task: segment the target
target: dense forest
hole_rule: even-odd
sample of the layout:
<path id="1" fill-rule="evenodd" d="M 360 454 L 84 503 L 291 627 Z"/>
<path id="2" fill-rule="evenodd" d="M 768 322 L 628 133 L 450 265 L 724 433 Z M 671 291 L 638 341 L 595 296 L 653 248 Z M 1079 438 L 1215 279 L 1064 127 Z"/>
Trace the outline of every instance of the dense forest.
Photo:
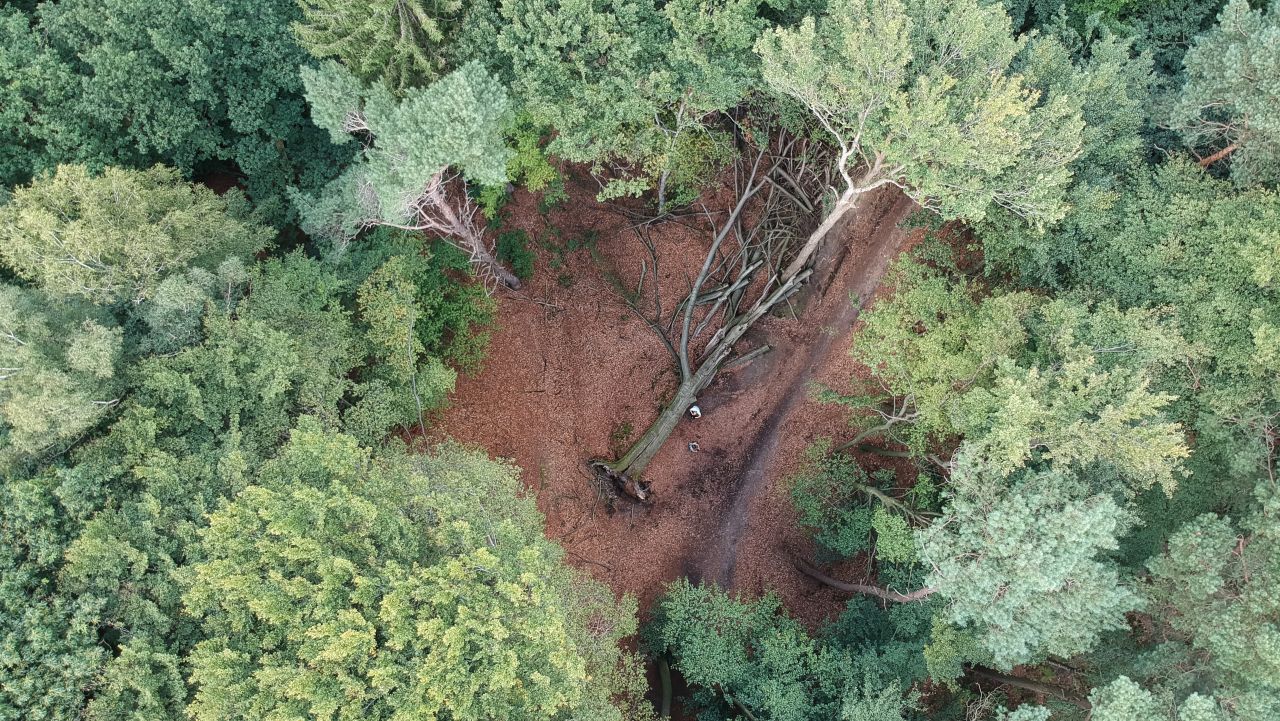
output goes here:
<path id="1" fill-rule="evenodd" d="M 1280 160 L 1280 3 L 1230 0 L 16 0 L 0 13 L 0 721 L 647 719 L 718 721 L 1272 721 L 1280 717 Z M 607 448 L 583 446 L 558 486 L 580 487 L 591 522 L 642 525 L 696 499 L 652 464 L 719 464 L 734 481 L 752 464 L 678 434 L 713 415 L 730 382 L 781 394 L 789 379 L 751 366 L 775 362 L 761 328 L 808 328 L 857 372 L 838 385 L 813 382 L 797 349 L 796 398 L 759 432 L 787 434 L 816 403 L 802 460 L 759 481 L 786 500 L 788 511 L 749 521 L 766 532 L 798 534 L 772 570 L 807 588 L 801 595 L 664 565 L 639 542 L 621 557 L 586 560 L 550 532 L 546 469 L 517 465 L 511 450 L 458 440 L 447 411 L 464 381 L 480 396 L 502 392 L 485 362 L 538 341 L 507 312 L 518 301 L 553 315 L 566 297 L 609 308 L 601 334 L 654 348 L 653 374 L 624 391 L 649 410 L 617 421 Z M 587 379 L 604 366 L 600 351 L 569 346 L 556 362 Z M 483 421 L 551 437 L 554 419 L 518 422 L 503 402 Z M 856 249 L 880 223 L 888 261 L 876 272 Z M 656 567 L 662 583 L 636 589 L 601 571 Z M 564 232 L 554 222 L 611 217 L 618 233 Z M 870 286 L 821 305 L 844 272 Z M 592 286 L 568 269 L 596 268 Z"/>

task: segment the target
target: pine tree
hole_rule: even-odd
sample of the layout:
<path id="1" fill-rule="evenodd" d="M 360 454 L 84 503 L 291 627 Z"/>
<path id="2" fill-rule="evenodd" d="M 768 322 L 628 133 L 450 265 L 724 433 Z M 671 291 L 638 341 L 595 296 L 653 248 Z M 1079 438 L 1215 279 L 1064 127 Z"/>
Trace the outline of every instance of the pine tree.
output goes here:
<path id="1" fill-rule="evenodd" d="M 462 8 L 461 0 L 380 0 L 375 4 L 345 0 L 300 0 L 303 18 L 292 25 L 301 45 L 317 58 L 336 58 L 361 80 L 372 83 L 381 82 L 398 95 L 411 87 L 422 87 L 438 79 L 446 67 L 445 45 L 456 31 Z"/>
<path id="2" fill-rule="evenodd" d="M 1187 145 L 1205 154 L 1199 163 L 1206 167 L 1229 157 L 1232 177 L 1239 185 L 1262 184 L 1274 185 L 1280 178 L 1280 49 L 1280 12 L 1273 4 L 1269 10 L 1251 8 L 1248 0 L 1230 0 L 1219 14 L 1217 26 L 1197 38 L 1184 60 L 1187 77 L 1174 110 L 1174 123 L 1181 128 Z"/>
<path id="3" fill-rule="evenodd" d="M 352 133 L 366 134 L 374 140 L 364 148 L 362 157 L 315 198 L 295 193 L 304 231 L 328 242 L 339 257 L 362 229 L 381 225 L 427 232 L 454 243 L 467 252 L 481 271 L 515 288 L 520 282 L 497 262 L 483 237 L 484 229 L 476 220 L 476 207 L 464 191 L 466 180 L 492 185 L 506 182 L 506 166 L 512 152 L 505 146 L 503 133 L 510 116 L 510 102 L 504 88 L 476 62 L 469 63 L 424 89 L 412 89 L 397 101 L 385 87 L 364 85 L 343 67 L 330 60 L 316 70 L 302 70 L 314 121 L 326 129 L 336 143 L 348 142 Z"/>

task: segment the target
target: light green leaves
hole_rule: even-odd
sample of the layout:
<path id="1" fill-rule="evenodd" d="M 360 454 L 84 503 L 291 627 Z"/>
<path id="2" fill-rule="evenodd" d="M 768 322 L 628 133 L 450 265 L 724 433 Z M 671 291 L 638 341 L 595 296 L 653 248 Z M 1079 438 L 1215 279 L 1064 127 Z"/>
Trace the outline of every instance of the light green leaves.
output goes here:
<path id="1" fill-rule="evenodd" d="M 575 713 L 594 719 L 621 718 L 609 702 L 621 689 L 599 682 L 635 673 L 616 648 L 617 637 L 633 628 L 622 605 L 561 564 L 561 551 L 541 535 L 541 518 L 530 500 L 518 499 L 515 470 L 474 452 L 447 445 L 424 459 L 373 458 L 350 440 L 305 423 L 260 479 L 212 517 L 203 537 L 204 560 L 195 565 L 184 601 L 207 635 L 192 652 L 192 677 L 198 688 L 190 711 L 196 719 L 245 719 L 296 713 L 328 719 L 552 719 Z M 585 624 L 609 628 L 598 633 Z"/>
<path id="2" fill-rule="evenodd" d="M 1114 566 L 1103 559 L 1105 553 L 1118 547 L 1117 541 L 1134 519 L 1107 494 L 1089 495 L 1070 477 L 1057 472 L 1024 471 L 1007 483 L 991 471 L 964 459 L 952 473 L 957 490 L 944 517 L 917 535 L 922 562 L 932 570 L 925 583 L 947 598 L 946 619 L 960 627 L 972 627 L 978 640 L 999 668 L 1007 670 L 1016 665 L 1036 661 L 1049 654 L 1067 657 L 1090 650 L 1102 632 L 1125 628 L 1124 613 L 1139 606 L 1139 597 L 1122 583 Z"/>
<path id="3" fill-rule="evenodd" d="M 903 186 L 924 205 L 948 217 L 981 220 L 993 204 L 1038 224 L 1058 220 L 1065 211 L 1061 195 L 1071 175 L 1067 167 L 1080 150 L 1079 100 L 1056 94 L 1045 96 L 1027 89 L 1009 67 L 1020 48 L 999 5 L 975 2 L 833 0 L 822 17 L 805 19 L 797 28 L 768 31 L 757 44 L 765 82 L 775 93 L 797 100 L 840 147 L 836 168 L 844 177 L 843 201 L 886 183 Z"/>
<path id="4" fill-rule="evenodd" d="M 110 168 L 97 177 L 82 166 L 61 166 L 55 173 L 16 190 L 11 201 L 0 210 L 0 258 L 20 275 L 53 294 L 78 298 L 104 305 L 120 302 L 138 303 L 152 296 L 166 276 L 190 266 L 214 269 L 227 257 L 246 258 L 269 244 L 272 232 L 233 213 L 227 202 L 206 188 L 183 182 L 174 170 L 160 166 L 142 172 Z"/>

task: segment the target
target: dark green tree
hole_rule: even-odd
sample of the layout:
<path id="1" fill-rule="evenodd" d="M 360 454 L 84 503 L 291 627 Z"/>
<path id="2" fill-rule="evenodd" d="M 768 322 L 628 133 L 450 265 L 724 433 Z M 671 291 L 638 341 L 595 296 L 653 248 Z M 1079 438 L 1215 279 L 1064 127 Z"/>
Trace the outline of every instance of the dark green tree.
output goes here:
<path id="1" fill-rule="evenodd" d="M 312 187 L 327 180 L 345 152 L 324 142 L 324 135 L 307 122 L 297 70 L 309 57 L 297 44 L 289 27 L 300 12 L 292 0 L 246 1 L 178 0 L 159 12 L 153 4 L 132 0 L 74 0 L 41 3 L 32 14 L 5 9 L 3 31 L 7 41 L 0 46 L 0 72 L 9 102 L 4 103 L 3 179 L 7 185 L 28 181 L 32 174 L 65 163 L 82 163 L 96 170 L 111 165 L 141 168 L 160 162 L 171 164 L 187 177 L 213 164 L 231 165 L 245 177 L 251 199 L 261 202 L 274 219 L 284 220 L 283 190 L 292 183 Z"/>
<path id="2" fill-rule="evenodd" d="M 302 19 L 292 25 L 301 45 L 317 58 L 336 58 L 365 82 L 381 82 L 398 94 L 411 87 L 421 87 L 437 79 L 446 67 L 445 47 L 457 28 L 463 4 L 460 0 L 382 0 L 375 5 L 347 0 L 301 0 Z"/>
<path id="3" fill-rule="evenodd" d="M 1232 178 L 1240 185 L 1263 184 L 1274 186 L 1280 179 L 1280 74 L 1280 13 L 1273 4 L 1268 11 L 1260 1 L 1252 9 L 1248 0 L 1230 0 L 1222 10 L 1213 29 L 1199 36 L 1184 58 L 1186 77 L 1173 112 L 1173 124 L 1180 128 L 1188 145 L 1203 154 L 1200 163 L 1205 168 L 1229 157 Z"/>

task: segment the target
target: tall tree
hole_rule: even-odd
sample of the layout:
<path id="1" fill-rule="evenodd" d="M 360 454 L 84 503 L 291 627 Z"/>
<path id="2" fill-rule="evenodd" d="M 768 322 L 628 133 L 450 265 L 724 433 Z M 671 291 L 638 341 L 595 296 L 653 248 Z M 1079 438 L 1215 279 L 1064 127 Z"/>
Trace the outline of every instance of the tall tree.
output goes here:
<path id="1" fill-rule="evenodd" d="M 795 29 L 775 28 L 757 42 L 765 83 L 777 94 L 797 101 L 838 147 L 835 169 L 840 184 L 828 215 L 783 274 L 784 279 L 800 271 L 824 236 L 870 191 L 886 185 L 900 186 L 925 206 L 953 219 L 981 220 L 993 204 L 1036 222 L 1053 222 L 1063 215 L 1062 193 L 1071 175 L 1067 166 L 1080 150 L 1079 99 L 1056 95 L 1042 97 L 1009 71 L 1021 45 L 1012 35 L 1009 19 L 998 4 L 933 0 L 832 0 L 821 17 L 807 18 Z"/>
<path id="2" fill-rule="evenodd" d="M 292 0 L 248 1 L 177 0 L 160 11 L 152 4 L 135 0 L 74 0 L 41 3 L 33 14 L 20 17 L 6 10 L 4 32 L 15 39 L 0 46 L 0 70 L 16 106 L 6 105 L 3 155 L 26 154 L 23 165 L 2 180 L 9 184 L 28 181 L 29 173 L 52 169 L 60 163 L 82 163 L 96 170 L 109 165 L 143 168 L 162 161 L 189 177 L 210 163 L 232 163 L 245 176 L 250 197 L 263 203 L 273 220 L 285 221 L 284 188 L 289 185 L 316 186 L 328 180 L 344 151 L 324 142 L 323 135 L 306 121 L 297 68 L 308 60 L 288 28 L 299 12 Z"/>
<path id="3" fill-rule="evenodd" d="M 1186 78 L 1175 107 L 1173 121 L 1181 129 L 1188 145 L 1204 154 L 1199 163 L 1205 167 L 1230 157 L 1231 176 L 1241 185 L 1258 184 L 1274 185 L 1280 178 L 1280 71 L 1280 13 L 1276 6 L 1251 8 L 1248 0 L 1230 0 L 1218 15 L 1218 24 L 1211 30 L 1197 37 L 1184 59 Z"/>
<path id="4" fill-rule="evenodd" d="M 72 388 L 84 396 L 104 385 L 120 395 L 115 421 L 43 471 L 8 474 L 0 499 L 0 555 L 13 562 L 0 565 L 0 649 L 0 716 L 48 719 L 173 718 L 184 715 L 190 692 L 184 670 L 192 647 L 201 637 L 196 624 L 182 614 L 182 582 L 191 562 L 203 556 L 198 539 L 209 515 L 259 477 L 302 415 L 331 430 L 348 425 L 371 443 L 381 440 L 390 426 L 417 423 L 416 407 L 404 378 L 377 370 L 384 308 L 397 309 L 400 296 L 360 307 L 358 290 L 320 262 L 296 253 L 258 264 L 240 276 L 219 274 L 217 283 L 235 282 L 233 289 L 192 284 L 202 295 L 199 338 L 137 361 L 126 337 L 123 361 L 112 366 L 96 344 L 80 350 L 80 325 L 59 322 L 51 339 L 31 335 L 32 325 L 46 321 L 24 305 L 16 327 L 30 366 L 35 349 L 74 382 L 98 384 Z M 445 341 L 415 328 L 416 358 L 401 363 L 419 368 L 430 363 L 427 351 L 444 355 Z M 452 372 L 417 379 L 424 402 L 441 400 L 452 385 Z M 69 306 L 50 302 L 43 317 L 55 319 Z M 449 303 L 417 306 L 421 315 L 448 310 Z M 392 283 L 378 276 L 368 290 L 380 291 Z M 102 309 L 86 305 L 90 319 L 110 316 Z M 69 413 L 55 420 L 65 424 L 77 419 Z"/>
<path id="5" fill-rule="evenodd" d="M 916 694 L 907 692 L 883 659 L 873 652 L 815 640 L 782 609 L 777 597 L 769 596 L 753 601 L 736 600 L 716 587 L 695 585 L 683 580 L 674 583 L 659 603 L 648 637 L 654 652 L 669 657 L 687 682 L 700 689 L 693 701 L 710 712 L 722 705 L 727 708 L 727 716 L 786 721 L 799 721 L 838 718 L 862 721 L 901 721 L 916 707 Z"/>
<path id="6" fill-rule="evenodd" d="M 876 304 L 867 314 L 853 353 L 875 371 L 888 396 L 873 400 L 871 418 L 879 420 L 863 438 L 881 434 L 925 456 L 956 438 L 968 439 L 970 450 L 1005 475 L 1037 459 L 1051 459 L 1058 465 L 1082 468 L 1101 462 L 1120 474 L 1131 492 L 1157 485 L 1171 493 L 1188 452 L 1180 427 L 1168 419 L 1172 396 L 1152 387 L 1153 380 L 1196 355 L 1164 313 L 1139 310 L 1122 311 L 1105 303 L 1094 306 L 1067 299 L 1046 302 L 1022 291 L 977 298 L 970 283 L 908 261 L 893 274 L 894 295 Z"/>
<path id="7" fill-rule="evenodd" d="M 194 566 L 183 602 L 207 635 L 192 652 L 192 677 L 197 689 L 190 711 L 195 719 L 249 719 L 282 714 L 344 719 L 484 719 L 623 718 L 612 702 L 618 680 L 639 670 L 616 643 L 634 629 L 633 611 L 562 564 L 562 551 L 543 536 L 541 518 L 530 500 L 518 498 L 515 470 L 474 452 L 447 446 L 424 458 L 372 457 L 351 440 L 304 423 L 281 452 L 229 505 L 213 514 L 201 540 L 205 559 Z"/>
<path id="8" fill-rule="evenodd" d="M 424 86 L 437 79 L 446 68 L 446 55 L 443 49 L 452 34 L 456 33 L 463 3 L 459 0 L 382 0 L 375 5 L 347 0 L 301 0 L 302 19 L 292 25 L 301 45 L 317 58 L 335 57 L 364 82 L 381 82 L 394 92 L 401 93 L 411 87 Z"/>
<path id="9" fill-rule="evenodd" d="M 971 628 L 998 668 L 1009 671 L 1014 665 L 1040 661 L 1050 654 L 1067 657 L 1090 650 L 1104 631 L 1125 628 L 1125 613 L 1139 606 L 1139 596 L 1120 580 L 1117 569 L 1105 555 L 1119 546 L 1117 542 L 1134 520 L 1109 494 L 1092 494 L 1078 480 L 1058 471 L 1025 471 L 1006 481 L 996 471 L 963 461 L 952 475 L 953 496 L 944 516 L 919 535 L 919 552 L 926 567 L 931 569 L 925 583 L 946 599 L 945 619 L 958 626 Z"/>
<path id="10" fill-rule="evenodd" d="M 411 89 L 398 101 L 385 87 L 365 85 L 339 64 L 329 61 L 316 70 L 302 70 L 314 121 L 329 131 L 334 143 L 348 143 L 353 132 L 372 137 L 359 159 L 317 197 L 295 194 L 306 232 L 327 241 L 339 255 L 361 230 L 379 225 L 431 233 L 454 243 L 468 253 L 481 271 L 515 289 L 520 281 L 494 258 L 475 215 L 477 209 L 465 192 L 465 179 L 485 184 L 504 184 L 511 151 L 505 146 L 503 134 L 511 110 L 505 89 L 477 63 L 469 63 L 424 89 Z"/>
<path id="11" fill-rule="evenodd" d="M 46 452 L 63 450 L 110 413 L 119 402 L 123 391 L 122 362 L 123 333 L 110 315 L 84 304 L 60 304 L 51 296 L 38 291 L 0 284 L 0 468 L 12 471 L 23 461 L 33 460 Z"/>
<path id="12" fill-rule="evenodd" d="M 1167 550 L 1148 562 L 1149 576 L 1143 590 L 1149 599 L 1149 621 L 1156 626 L 1149 646 L 1126 659 L 1121 676 L 1093 691 L 1095 719 L 1119 719 L 1248 721 L 1272 718 L 1280 713 L 1280 654 L 1276 651 L 1280 628 L 1276 620 L 1280 607 L 1280 540 L 1277 536 L 1279 505 L 1274 484 L 1264 480 L 1257 489 L 1255 506 L 1241 523 L 1211 513 L 1198 517 L 1170 536 Z"/>
<path id="13" fill-rule="evenodd" d="M 614 3 L 597 0 L 516 0 L 500 5 L 502 24 L 495 41 L 512 76 L 512 90 L 535 120 L 558 131 L 547 151 L 568 160 L 589 163 L 602 184 L 601 199 L 655 190 L 660 211 L 671 201 L 689 202 L 732 153 L 716 126 L 718 114 L 738 105 L 758 81 L 758 62 L 748 51 L 765 24 L 760 0 L 677 1 L 663 4 L 642 0 Z"/>
<path id="14" fill-rule="evenodd" d="M 18 274 L 53 295 L 77 298 L 100 304 L 135 303 L 149 299 L 167 276 L 191 266 L 213 270 L 228 257 L 245 259 L 270 243 L 272 232 L 246 217 L 235 195 L 224 199 L 205 187 L 184 182 L 175 170 L 160 165 L 144 171 L 110 168 L 96 176 L 82 166 L 60 166 L 54 174 L 38 178 L 30 185 L 16 189 L 10 202 L 0 209 L 0 259 Z"/>

